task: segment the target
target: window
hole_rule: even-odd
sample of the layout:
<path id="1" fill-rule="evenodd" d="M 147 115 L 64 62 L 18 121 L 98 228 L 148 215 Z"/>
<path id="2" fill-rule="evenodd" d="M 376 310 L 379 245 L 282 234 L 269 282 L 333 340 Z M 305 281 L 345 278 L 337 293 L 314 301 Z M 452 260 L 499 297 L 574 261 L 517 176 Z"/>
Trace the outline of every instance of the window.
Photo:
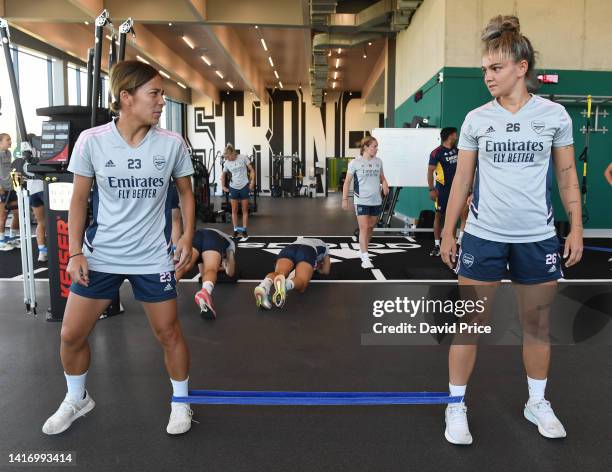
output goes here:
<path id="1" fill-rule="evenodd" d="M 167 129 L 178 133 L 182 135 L 183 134 L 182 125 L 182 118 L 183 104 L 175 101 L 169 98 L 166 98 L 166 104 L 162 113 L 160 120 L 160 126 Z"/>
<path id="2" fill-rule="evenodd" d="M 254 101 L 252 107 L 252 126 L 255 127 L 260 127 L 261 125 L 261 103 L 258 101 Z"/>
<path id="3" fill-rule="evenodd" d="M 39 135 L 42 129 L 42 124 L 47 118 L 36 115 L 36 109 L 50 106 L 51 101 L 49 95 L 49 83 L 52 79 L 49 73 L 47 58 L 19 47 L 17 56 L 18 56 L 19 81 L 20 98 L 27 132 Z"/>

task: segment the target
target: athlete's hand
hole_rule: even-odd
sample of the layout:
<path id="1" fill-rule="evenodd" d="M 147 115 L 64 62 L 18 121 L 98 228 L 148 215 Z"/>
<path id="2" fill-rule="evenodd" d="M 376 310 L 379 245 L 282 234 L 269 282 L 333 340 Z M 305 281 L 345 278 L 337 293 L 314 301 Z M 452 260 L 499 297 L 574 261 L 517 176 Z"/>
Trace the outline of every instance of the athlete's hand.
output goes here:
<path id="1" fill-rule="evenodd" d="M 348 210 L 349 208 L 348 202 L 349 203 L 348 199 L 344 199 L 343 197 L 342 204 L 342 209 L 344 210 Z"/>
<path id="2" fill-rule="evenodd" d="M 66 269 L 72 280 L 78 284 L 87 287 L 89 283 L 88 270 L 88 263 L 86 257 L 82 254 L 70 258 Z"/>
<path id="3" fill-rule="evenodd" d="M 383 193 L 386 197 L 389 193 L 389 187 L 387 181 L 383 181 L 382 186 Z"/>
<path id="4" fill-rule="evenodd" d="M 581 261 L 583 250 L 583 234 L 582 229 L 572 229 L 568 235 L 565 242 L 563 258 L 565 259 L 565 266 L 570 267 L 576 264 Z"/>
<path id="5" fill-rule="evenodd" d="M 255 183 L 253 182 L 252 181 L 249 185 L 249 187 L 250 191 L 254 191 L 255 189 Z"/>
<path id="6" fill-rule="evenodd" d="M 222 189 L 224 193 L 229 193 L 229 189 L 227 187 L 223 186 Z"/>
<path id="7" fill-rule="evenodd" d="M 434 201 L 438 198 L 438 194 L 437 190 L 433 189 L 429 191 L 429 196 L 430 200 Z"/>
<path id="8" fill-rule="evenodd" d="M 455 267 L 457 246 L 456 245 L 456 240 L 452 234 L 447 235 L 443 234 L 441 243 L 440 252 L 442 260 L 452 271 Z"/>
<path id="9" fill-rule="evenodd" d="M 192 251 L 192 239 L 188 238 L 183 235 L 177 243 L 176 248 L 174 254 L 175 270 L 176 272 L 180 271 L 185 268 L 189 265 L 191 261 Z"/>

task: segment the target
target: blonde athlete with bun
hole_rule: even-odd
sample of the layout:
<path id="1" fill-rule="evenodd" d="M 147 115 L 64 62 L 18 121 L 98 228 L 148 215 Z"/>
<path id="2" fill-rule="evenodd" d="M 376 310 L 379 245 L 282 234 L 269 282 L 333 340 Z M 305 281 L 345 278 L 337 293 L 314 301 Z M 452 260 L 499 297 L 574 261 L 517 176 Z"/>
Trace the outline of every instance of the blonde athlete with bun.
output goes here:
<path id="1" fill-rule="evenodd" d="M 529 396 L 522 414 L 547 438 L 566 437 L 566 431 L 545 396 L 551 353 L 548 331 L 549 312 L 556 292 L 557 280 L 562 277 L 562 263 L 554 223 L 551 199 L 552 177 L 555 172 L 562 201 L 571 223 L 563 254 L 567 268 L 579 262 L 583 251 L 583 233 L 579 186 L 575 166 L 571 119 L 563 106 L 531 93 L 537 86 L 534 50 L 529 40 L 521 33 L 518 17 L 497 15 L 484 29 L 481 36 L 483 45 L 482 68 L 485 84 L 494 99 L 466 115 L 460 134 L 458 164 L 450 196 L 442 238 L 441 253 L 443 261 L 451 268 L 455 261 L 460 286 L 474 286 L 477 297 L 498 287 L 508 268 L 516 292 L 523 331 L 523 362 L 526 370 Z M 451 396 L 464 396 L 476 359 L 477 345 L 452 345 L 449 354 L 449 382 Z M 472 437 L 468 427 L 466 406 L 463 402 L 447 406 L 445 438 L 453 444 L 472 444 Z M 455 226 L 473 183 L 474 187 L 469 215 L 460 251 L 456 257 Z"/>

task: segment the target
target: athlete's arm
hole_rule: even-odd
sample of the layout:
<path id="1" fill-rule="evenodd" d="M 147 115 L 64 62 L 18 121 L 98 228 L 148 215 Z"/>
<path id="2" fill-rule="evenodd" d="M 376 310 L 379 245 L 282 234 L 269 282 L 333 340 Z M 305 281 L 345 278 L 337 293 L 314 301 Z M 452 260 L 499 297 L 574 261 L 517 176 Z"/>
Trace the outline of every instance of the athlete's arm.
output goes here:
<path id="1" fill-rule="evenodd" d="M 581 259 L 583 250 L 583 236 L 582 213 L 580 198 L 580 189 L 575 165 L 574 150 L 573 144 L 568 146 L 554 147 L 552 149 L 553 160 L 560 196 L 571 226 L 570 231 L 566 239 L 563 257 L 566 259 L 566 268 L 578 263 Z"/>
<path id="2" fill-rule="evenodd" d="M 70 259 L 66 269 L 74 282 L 87 287 L 89 281 L 87 260 L 82 253 L 84 228 L 87 215 L 88 201 L 93 181 L 93 177 L 86 177 L 74 173 L 73 187 L 68 216 L 69 250 Z"/>
<path id="3" fill-rule="evenodd" d="M 455 262 L 456 251 L 455 232 L 457 221 L 465 205 L 466 200 L 473 182 L 478 151 L 459 150 L 457 165 L 457 169 L 452 184 L 445 219 L 445 223 L 442 232 L 442 241 L 440 250 L 443 262 L 452 269 Z"/>
<path id="4" fill-rule="evenodd" d="M 353 178 L 353 174 L 347 172 L 344 183 L 343 187 L 342 202 L 342 208 L 346 210 L 347 208 L 348 210 L 348 194 L 351 182 L 352 182 Z"/>
<path id="5" fill-rule="evenodd" d="M 435 172 L 436 166 L 434 165 L 428 165 L 427 176 L 429 192 L 430 200 L 435 201 L 437 197 L 437 193 L 434 186 L 433 176 L 434 170 Z"/>
<path id="6" fill-rule="evenodd" d="M 227 171 L 224 170 L 221 175 L 222 190 L 227 193 L 229 192 L 229 190 L 226 185 Z"/>
<path id="7" fill-rule="evenodd" d="M 382 185 L 383 193 L 385 196 L 388 195 L 389 191 L 389 186 L 383 171 L 381 169 L 380 176 L 380 181 Z"/>
<path id="8" fill-rule="evenodd" d="M 178 271 L 186 267 L 189 263 L 191 259 L 192 241 L 194 235 L 195 221 L 195 202 L 192 190 L 190 176 L 175 178 L 175 182 L 179 196 L 180 206 L 182 214 L 183 223 L 183 234 L 177 243 L 174 257 L 177 262 L 174 270 Z"/>
<path id="9" fill-rule="evenodd" d="M 254 190 L 255 186 L 255 176 L 256 178 L 255 170 L 252 164 L 248 164 L 247 166 L 249 173 L 249 186 L 250 190 Z"/>
<path id="10" fill-rule="evenodd" d="M 325 275 L 329 275 L 331 268 L 331 259 L 329 255 L 326 255 L 323 260 L 319 265 L 318 270 L 320 274 Z"/>
<path id="11" fill-rule="evenodd" d="M 608 166 L 604 172 L 604 175 L 607 181 L 611 186 L 612 184 L 612 161 Z"/>

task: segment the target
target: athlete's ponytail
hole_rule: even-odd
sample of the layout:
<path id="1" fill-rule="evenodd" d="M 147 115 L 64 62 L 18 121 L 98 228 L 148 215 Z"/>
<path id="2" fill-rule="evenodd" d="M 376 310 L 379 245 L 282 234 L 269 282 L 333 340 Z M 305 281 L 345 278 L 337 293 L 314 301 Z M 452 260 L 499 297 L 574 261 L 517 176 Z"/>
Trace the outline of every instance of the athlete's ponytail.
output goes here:
<path id="1" fill-rule="evenodd" d="M 530 92 L 536 91 L 539 86 L 535 69 L 536 61 L 536 53 L 533 48 L 529 39 L 520 32 L 520 24 L 519 19 L 515 16 L 506 16 L 498 15 L 490 20 L 482 32 L 481 37 L 483 44 L 483 54 L 501 54 L 502 58 L 507 59 L 512 58 L 516 63 L 526 59 L 528 66 L 528 70 L 525 77 L 527 87 Z"/>

